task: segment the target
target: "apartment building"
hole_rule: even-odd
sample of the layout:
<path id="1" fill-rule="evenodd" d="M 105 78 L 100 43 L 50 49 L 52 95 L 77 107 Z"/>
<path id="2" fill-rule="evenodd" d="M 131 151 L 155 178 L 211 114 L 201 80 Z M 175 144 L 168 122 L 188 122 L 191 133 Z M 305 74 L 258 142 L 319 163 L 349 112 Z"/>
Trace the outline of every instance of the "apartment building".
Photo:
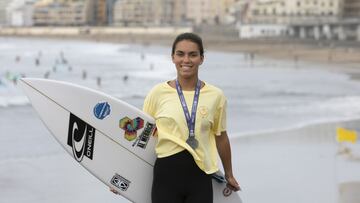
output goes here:
<path id="1" fill-rule="evenodd" d="M 154 9 L 154 5 L 152 0 L 120 0 L 122 1 L 117 1 L 114 6 L 114 25 L 129 26 L 150 25 L 154 23 L 154 19 L 155 13 L 153 9 Z"/>
<path id="2" fill-rule="evenodd" d="M 34 25 L 39 26 L 76 26 L 87 25 L 89 20 L 88 15 L 88 1 L 80 0 L 40 0 L 34 4 L 34 13 L 33 17 Z"/>
<path id="3" fill-rule="evenodd" d="M 188 20 L 193 23 L 192 24 L 196 25 L 205 24 L 220 24 L 221 22 L 222 17 L 223 13 L 223 5 L 222 1 L 216 0 L 187 0 L 185 1 L 186 7 L 186 12 L 185 10 L 187 20 Z"/>
<path id="4" fill-rule="evenodd" d="M 103 26 L 108 24 L 108 0 L 87 0 L 88 2 L 87 16 L 89 16 L 89 23 L 90 25 Z"/>
<path id="5" fill-rule="evenodd" d="M 154 25 L 170 25 L 177 24 L 180 22 L 176 22 L 176 11 L 180 11 L 182 9 L 181 4 L 181 0 L 153 0 L 153 7 L 154 7 L 153 11 L 155 12 L 154 17 Z"/>
<path id="6" fill-rule="evenodd" d="M 226 23 L 229 19 L 230 7 L 238 0 L 120 0 L 115 3 L 114 12 L 114 20 L 115 24 L 120 25 L 180 25 L 221 24 Z"/>
<path id="7" fill-rule="evenodd" d="M 300 23 L 312 20 L 312 21 L 331 22 L 341 17 L 342 11 L 342 0 L 261 0 L 255 0 L 251 1 L 243 1 L 243 7 L 247 7 L 242 20 L 243 23 L 268 23 L 283 24 Z"/>
<path id="8" fill-rule="evenodd" d="M 113 12 L 114 20 L 114 25 L 131 26 L 151 26 L 176 25 L 181 24 L 185 19 L 185 12 L 183 0 L 120 0 L 115 3 Z"/>
<path id="9" fill-rule="evenodd" d="M 113 25 L 114 15 L 114 6 L 117 1 L 122 1 L 120 0 L 107 0 L 107 24 L 109 25 Z"/>
<path id="10" fill-rule="evenodd" d="M 32 26 L 33 24 L 33 6 L 35 2 L 35 0 L 14 0 L 10 3 L 9 3 L 6 9 L 7 19 L 7 25 L 12 26 L 20 27 L 27 26 Z"/>
<path id="11" fill-rule="evenodd" d="M 0 0 L 0 26 L 3 26 L 7 24 L 6 21 L 7 16 L 6 11 L 6 9 L 8 5 L 12 0 Z"/>
<path id="12" fill-rule="evenodd" d="M 344 0 L 343 7 L 343 17 L 346 18 L 360 18 L 360 1 L 358 0 Z"/>

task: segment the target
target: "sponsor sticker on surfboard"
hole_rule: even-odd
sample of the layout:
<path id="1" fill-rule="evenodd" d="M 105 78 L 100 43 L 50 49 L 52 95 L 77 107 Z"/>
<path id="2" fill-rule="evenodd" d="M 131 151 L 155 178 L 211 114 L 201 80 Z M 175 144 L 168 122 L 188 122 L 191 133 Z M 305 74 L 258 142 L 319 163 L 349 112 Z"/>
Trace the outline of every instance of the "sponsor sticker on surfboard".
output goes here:
<path id="1" fill-rule="evenodd" d="M 82 161 L 84 156 L 92 160 L 95 140 L 95 128 L 85 122 L 71 113 L 70 114 L 69 121 L 68 136 L 67 143 L 71 148 L 72 146 L 73 155 L 76 160 L 76 161 L 80 162 Z"/>
<path id="2" fill-rule="evenodd" d="M 97 103 L 93 109 L 94 116 L 99 119 L 102 120 L 110 114 L 111 110 L 110 106 L 108 102 L 101 102 Z"/>

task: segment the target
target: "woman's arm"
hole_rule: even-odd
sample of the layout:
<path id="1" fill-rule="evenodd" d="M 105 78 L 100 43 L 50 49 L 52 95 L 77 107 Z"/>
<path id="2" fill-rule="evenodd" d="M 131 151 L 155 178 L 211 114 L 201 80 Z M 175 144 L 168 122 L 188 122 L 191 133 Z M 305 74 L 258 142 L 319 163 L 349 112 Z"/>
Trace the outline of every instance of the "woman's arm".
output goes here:
<path id="1" fill-rule="evenodd" d="M 225 177 L 229 188 L 235 191 L 241 190 L 241 189 L 234 176 L 233 175 L 232 169 L 231 154 L 231 149 L 229 140 L 226 131 L 222 131 L 220 136 L 216 136 L 216 144 L 224 169 L 225 173 Z"/>

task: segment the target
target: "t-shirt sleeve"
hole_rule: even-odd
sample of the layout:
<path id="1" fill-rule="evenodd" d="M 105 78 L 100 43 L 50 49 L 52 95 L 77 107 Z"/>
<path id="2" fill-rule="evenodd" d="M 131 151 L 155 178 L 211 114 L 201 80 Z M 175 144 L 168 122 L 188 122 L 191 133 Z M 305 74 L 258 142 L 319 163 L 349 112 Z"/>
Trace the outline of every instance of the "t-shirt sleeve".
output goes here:
<path id="1" fill-rule="evenodd" d="M 222 134 L 220 133 L 226 131 L 227 124 L 226 121 L 227 106 L 227 102 L 226 97 L 222 94 L 218 105 L 216 111 L 214 121 L 214 134 L 218 136 Z"/>
<path id="2" fill-rule="evenodd" d="M 155 105 L 156 107 L 155 103 L 156 101 L 154 99 L 154 90 L 151 90 L 146 97 L 144 101 L 143 107 L 143 111 L 152 116 L 153 117 L 155 117 Z"/>

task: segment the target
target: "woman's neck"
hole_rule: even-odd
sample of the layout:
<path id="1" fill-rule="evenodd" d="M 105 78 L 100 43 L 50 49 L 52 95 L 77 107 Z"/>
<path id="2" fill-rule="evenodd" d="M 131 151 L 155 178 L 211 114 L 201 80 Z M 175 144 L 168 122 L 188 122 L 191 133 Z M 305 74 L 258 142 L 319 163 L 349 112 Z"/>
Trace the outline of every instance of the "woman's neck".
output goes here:
<path id="1" fill-rule="evenodd" d="M 177 78 L 178 81 L 180 85 L 182 90 L 189 91 L 195 90 L 195 88 L 197 84 L 198 78 L 196 77 L 192 78 Z"/>

